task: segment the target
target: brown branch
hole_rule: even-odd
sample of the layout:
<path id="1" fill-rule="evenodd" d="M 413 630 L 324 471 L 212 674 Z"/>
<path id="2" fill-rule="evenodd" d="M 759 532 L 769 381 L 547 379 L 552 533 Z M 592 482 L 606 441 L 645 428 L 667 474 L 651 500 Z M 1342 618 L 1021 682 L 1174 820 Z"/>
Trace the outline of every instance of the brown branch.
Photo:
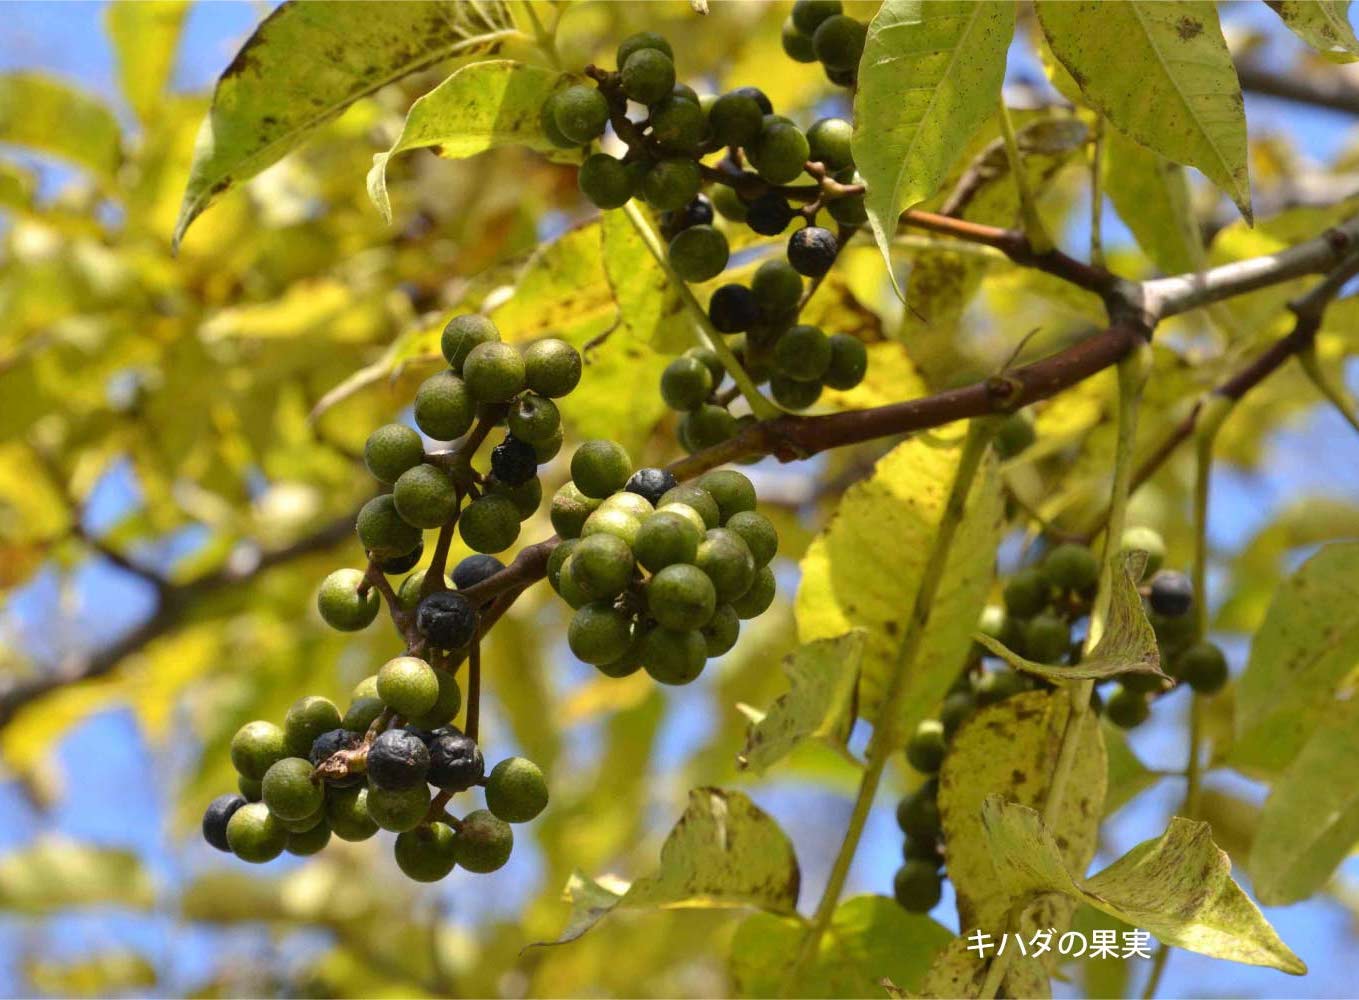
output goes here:
<path id="1" fill-rule="evenodd" d="M 1286 74 L 1268 70 L 1253 59 L 1244 59 L 1237 62 L 1237 75 L 1243 89 L 1268 96 L 1310 105 L 1359 116 L 1359 87 L 1337 72 L 1306 74 Z"/>

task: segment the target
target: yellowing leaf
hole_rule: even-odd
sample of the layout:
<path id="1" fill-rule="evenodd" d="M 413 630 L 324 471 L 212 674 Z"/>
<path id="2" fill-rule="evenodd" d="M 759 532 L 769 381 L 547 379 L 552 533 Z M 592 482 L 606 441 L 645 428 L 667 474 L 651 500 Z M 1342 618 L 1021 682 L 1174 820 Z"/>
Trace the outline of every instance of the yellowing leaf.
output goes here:
<path id="1" fill-rule="evenodd" d="M 1268 6 L 1275 11 L 1290 30 L 1327 59 L 1339 63 L 1352 62 L 1359 58 L 1359 42 L 1356 38 L 1348 16 L 1350 0 L 1268 0 Z"/>
<path id="2" fill-rule="evenodd" d="M 270 301 L 224 309 L 213 316 L 201 326 L 201 335 L 209 341 L 237 338 L 253 339 L 307 336 L 322 333 L 329 339 L 344 341 L 369 341 L 385 327 L 381 296 L 360 297 L 348 284 L 338 280 L 322 277 L 302 280 L 288 287 L 281 297 Z"/>
<path id="3" fill-rule="evenodd" d="M 1205 254 L 1201 235 L 1194 221 L 1189 186 L 1182 167 L 1165 159 L 1114 129 L 1106 129 L 1104 136 L 1104 188 L 1118 214 L 1149 259 L 1165 273 L 1172 274 L 1198 270 L 1203 266 Z"/>
<path id="4" fill-rule="evenodd" d="M 544 103 L 560 81 L 571 82 L 559 74 L 544 68 L 505 60 L 475 62 L 461 68 L 412 105 L 399 136 L 387 152 L 376 154 L 367 180 L 369 196 L 388 223 L 392 217 L 386 182 L 386 169 L 391 157 L 408 150 L 434 146 L 441 157 L 452 159 L 464 158 L 500 146 L 518 144 L 543 152 L 560 153 L 541 130 L 540 116 Z"/>
<path id="5" fill-rule="evenodd" d="M 106 7 L 106 22 L 117 60 L 120 86 L 124 97 L 142 122 L 150 124 L 162 107 L 165 87 L 173 72 L 181 27 L 189 6 L 186 0 L 143 0 L 136 3 L 115 3 Z"/>
<path id="6" fill-rule="evenodd" d="M 1039 0 L 1035 5 L 1042 28 L 1053 52 L 1080 87 L 1088 102 L 1130 138 L 1175 162 L 1196 167 L 1232 197 L 1248 221 L 1252 214 L 1248 170 L 1244 106 L 1236 73 L 1220 27 L 1215 6 L 1206 0 L 1107 0 L 1103 2 Z"/>
<path id="7" fill-rule="evenodd" d="M 832 520 L 809 548 L 801 564 L 802 578 L 795 604 L 799 641 L 838 637 L 858 627 L 868 631 L 859 695 L 861 715 L 874 717 L 905 632 L 930 543 L 934 537 L 961 452 L 961 435 L 911 438 L 880 459 L 872 476 L 848 489 Z M 908 669 L 897 732 L 906 733 L 940 702 L 970 649 L 972 624 L 989 588 L 1003 507 L 993 459 L 989 455 L 976 476 L 967 510 L 958 529 L 916 660 Z"/>
<path id="8" fill-rule="evenodd" d="M 834 639 L 821 640 L 798 647 L 783 663 L 791 689 L 776 699 L 767 714 L 749 727 L 745 748 L 737 759 L 742 768 L 750 767 L 760 774 L 785 757 L 807 738 L 820 739 L 849 756 L 846 744 L 855 720 L 855 704 L 865 641 L 865 633 L 856 630 Z"/>
<path id="9" fill-rule="evenodd" d="M 26 147 L 61 158 L 89 170 L 106 183 L 113 180 L 122 159 L 120 129 L 114 113 L 100 100 L 65 83 L 36 72 L 0 73 L 0 142 Z"/>
<path id="10" fill-rule="evenodd" d="M 151 878 L 135 855 L 127 851 L 96 847 L 58 837 L 47 837 L 0 857 L 0 905 L 8 910 L 29 914 L 45 914 L 82 906 L 110 905 L 145 910 L 154 904 L 155 893 Z"/>
<path id="11" fill-rule="evenodd" d="M 1232 879 L 1230 859 L 1213 842 L 1209 824 L 1174 817 L 1163 836 L 1143 842 L 1098 874 L 1083 880 L 1063 858 L 1054 836 L 1035 810 L 991 795 L 983 806 L 986 838 L 994 855 L 998 879 L 1017 897 L 1057 891 L 1154 934 L 1164 944 L 1245 964 L 1266 966 L 1299 976 L 1306 972 L 1306 965 L 1282 942 L 1256 906 Z"/>
<path id="12" fill-rule="evenodd" d="M 23 968 L 24 977 L 45 994 L 70 997 L 78 996 L 103 997 L 122 993 L 149 995 L 157 981 L 155 968 L 146 957 L 132 951 L 103 951 L 73 962 L 64 963 L 32 957 L 25 960 Z"/>
<path id="13" fill-rule="evenodd" d="M 854 159 L 868 187 L 865 202 L 874 235 L 890 270 L 890 244 L 901 211 L 933 195 L 972 134 L 997 111 L 1008 49 L 1014 29 L 1015 7 L 1009 3 L 973 3 L 962 0 L 886 0 L 870 23 L 855 98 Z"/>
<path id="14" fill-rule="evenodd" d="M 694 320 L 664 269 L 659 266 L 625 213 L 617 210 L 603 213 L 601 225 L 602 255 L 604 269 L 614 296 L 622 329 L 662 353 L 677 354 L 695 345 L 697 336 Z"/>
<path id="15" fill-rule="evenodd" d="M 490 50 L 516 32 L 506 6 L 497 0 L 466 4 L 449 0 L 395 4 L 363 0 L 336 4 L 284 3 L 263 20 L 218 80 L 210 112 L 199 133 L 195 155 L 174 236 L 176 246 L 191 223 L 217 196 L 272 164 L 302 143 L 311 131 L 340 114 L 355 101 L 408 74 L 449 58 Z"/>
<path id="16" fill-rule="evenodd" d="M 978 996 L 986 979 L 989 963 L 982 960 L 975 950 L 969 950 L 967 938 L 959 936 L 950 941 L 945 948 L 938 952 L 916 996 L 944 1000 Z M 1051 992 L 1048 977 L 1040 961 L 1034 957 L 1012 952 L 1013 956 L 1006 970 L 1004 985 L 1005 996 L 1037 999 L 1051 997 Z"/>

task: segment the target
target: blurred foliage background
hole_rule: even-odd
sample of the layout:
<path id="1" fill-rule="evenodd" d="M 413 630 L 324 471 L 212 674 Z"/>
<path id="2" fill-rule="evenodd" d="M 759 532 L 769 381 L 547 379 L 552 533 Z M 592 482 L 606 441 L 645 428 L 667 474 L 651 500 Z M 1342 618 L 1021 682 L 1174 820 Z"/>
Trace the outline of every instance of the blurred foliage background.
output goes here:
<path id="1" fill-rule="evenodd" d="M 661 692 L 642 674 L 613 682 L 574 662 L 564 648 L 563 605 L 531 590 L 494 632 L 487 654 L 490 744 L 527 753 L 549 773 L 554 802 L 507 868 L 426 888 L 397 877 L 387 837 L 250 870 L 202 845 L 195 828 L 205 802 L 234 784 L 225 744 L 243 721 L 277 717 L 303 692 L 339 697 L 401 647 L 394 633 L 338 635 L 323 628 L 312 607 L 313 587 L 330 568 L 362 559 L 349 525 L 368 488 L 356 455 L 371 427 L 405 415 L 414 386 L 434 368 L 428 333 L 456 307 L 495 305 L 523 337 L 553 329 L 581 344 L 613 325 L 613 312 L 511 293 L 533 249 L 589 218 L 570 170 L 526 151 L 500 150 L 458 163 L 415 152 L 391 163 L 395 220 L 386 226 L 363 191 L 372 156 L 391 145 L 411 101 L 456 67 L 446 63 L 362 100 L 296 152 L 216 203 L 172 256 L 169 243 L 210 86 L 262 11 L 254 5 L 9 3 L 0 56 L 0 802 L 0 992 L 12 995 L 724 995 L 733 989 L 726 958 L 740 916 L 690 910 L 614 917 L 576 944 L 522 951 L 527 943 L 556 937 L 567 916 L 560 894 L 571 872 L 644 874 L 694 784 L 742 786 L 792 834 L 803 866 L 803 904 L 819 892 L 847 813 L 855 771 L 828 751 L 804 750 L 775 778 L 758 781 L 735 768 L 747 721 L 737 705 L 766 706 L 782 689 L 798 557 L 839 496 L 886 448 L 868 444 L 794 467 L 756 466 L 761 492 L 781 522 L 781 601 L 699 685 Z M 1359 446 L 1296 370 L 1283 371 L 1255 393 L 1220 440 L 1213 515 L 1215 625 L 1238 667 L 1277 582 L 1312 542 L 1359 529 Z M 898 262 L 929 322 L 901 314 L 871 243 L 848 251 L 828 310 L 883 344 L 873 402 L 993 371 L 1033 329 L 1023 356 L 1042 356 L 1100 321 L 1099 303 L 1003 262 L 907 237 Z M 1247 230 L 1197 181 L 1190 194 L 1213 263 L 1264 253 L 1315 233 L 1353 211 L 1359 151 L 1349 116 L 1248 95 L 1259 226 Z M 786 60 L 778 43 L 784 3 L 715 3 L 707 20 L 675 3 L 576 3 L 563 19 L 562 58 L 569 67 L 603 57 L 642 26 L 668 33 L 685 79 L 702 91 L 755 82 L 800 122 L 846 107 L 818 71 Z M 1305 981 L 1176 953 L 1164 988 L 1169 994 L 1344 995 L 1359 890 L 1351 864 L 1323 898 L 1268 916 L 1314 970 Z M 1100 492 L 1112 445 L 1110 371 L 1039 411 L 1040 447 L 1006 471 L 1013 488 L 1059 524 L 1079 524 Z M 1145 433 L 1165 430 L 1202 389 L 1287 326 L 1279 308 L 1297 286 L 1283 286 L 1167 326 Z M 649 465 L 675 458 L 674 434 L 653 385 L 665 358 L 644 340 L 616 335 L 599 348 L 565 415 L 577 437 L 604 423 Z M 1179 793 L 1154 772 L 1178 766 L 1181 699 L 1162 699 L 1154 722 L 1131 739 L 1137 753 L 1105 835 L 1110 857 L 1159 827 Z M 1134 277 L 1196 264 L 1158 225 L 1175 212 L 1111 179 L 1103 226 L 1112 266 Z M 1044 219 L 1079 254 L 1090 238 L 1082 143 L 1058 144 L 1041 165 Z M 1311 75 L 1310 58 L 1264 6 L 1223 9 L 1234 51 L 1261 71 Z M 1181 458 L 1137 495 L 1136 513 L 1187 556 L 1190 467 Z M 901 843 L 886 805 L 873 816 L 849 888 L 887 894 Z M 1222 844 L 1237 855 L 1261 790 L 1235 779 L 1211 784 L 1204 806 Z M 1017 45 L 1006 78 L 1023 122 L 1062 118 L 1040 65 Z M 1121 960 L 1072 962 L 1064 989 L 1116 996 L 1132 972 Z M 1333 367 L 1355 350 L 1353 301 L 1331 311 L 1319 347 Z M 999 189 L 978 196 L 967 217 L 1010 225 L 1015 207 Z M 524 542 L 551 534 L 542 518 L 525 526 Z M 567 477 L 564 464 L 544 476 L 548 490 Z M 888 779 L 899 792 L 910 779 L 904 765 Z M 935 915 L 956 927 L 948 896 Z M 906 343 L 913 367 L 890 365 Z"/>

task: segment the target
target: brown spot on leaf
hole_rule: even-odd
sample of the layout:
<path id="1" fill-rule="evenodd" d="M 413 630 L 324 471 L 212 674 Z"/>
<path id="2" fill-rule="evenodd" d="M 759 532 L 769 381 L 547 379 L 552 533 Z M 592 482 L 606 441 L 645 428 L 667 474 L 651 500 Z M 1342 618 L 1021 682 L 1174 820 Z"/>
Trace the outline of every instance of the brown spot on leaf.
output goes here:
<path id="1" fill-rule="evenodd" d="M 1180 18 L 1176 25 L 1176 30 L 1180 39 L 1184 41 L 1188 41 L 1200 35 L 1204 30 L 1202 22 L 1187 15 Z"/>

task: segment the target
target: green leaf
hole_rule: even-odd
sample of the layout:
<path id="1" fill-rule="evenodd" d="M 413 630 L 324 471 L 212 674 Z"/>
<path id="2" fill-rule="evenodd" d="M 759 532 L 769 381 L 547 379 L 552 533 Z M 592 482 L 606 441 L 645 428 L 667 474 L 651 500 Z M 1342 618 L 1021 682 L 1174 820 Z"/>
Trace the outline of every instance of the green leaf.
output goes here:
<path id="1" fill-rule="evenodd" d="M 617 905 L 626 891 L 626 885 L 619 886 L 617 891 L 610 889 L 577 870 L 570 877 L 563 893 L 571 908 L 566 927 L 554 941 L 533 943 L 529 947 L 564 944 L 577 940 L 588 931 Z"/>
<path id="2" fill-rule="evenodd" d="M 855 98 L 854 159 L 867 185 L 866 208 L 877 243 L 891 272 L 890 246 L 900 212 L 933 195 L 972 135 L 994 114 L 999 103 L 1008 47 L 1014 31 L 1015 5 L 1008 3 L 972 3 L 963 1 L 886 0 L 870 23 Z"/>
<path id="3" fill-rule="evenodd" d="M 1057 891 L 1149 932 L 1163 943 L 1213 957 L 1274 968 L 1295 975 L 1306 974 L 1306 965 L 1282 942 L 1256 906 L 1232 879 L 1230 858 L 1213 843 L 1209 824 L 1174 817 L 1163 836 L 1141 843 L 1097 875 L 1085 880 L 1072 873 L 1084 870 L 1066 863 L 1054 837 L 1036 810 L 991 795 L 983 807 L 986 838 L 995 857 L 997 877 L 1010 892 L 1020 897 Z"/>
<path id="4" fill-rule="evenodd" d="M 202 126 L 173 239 L 176 247 L 191 223 L 218 195 L 274 163 L 301 144 L 314 129 L 337 116 L 353 102 L 409 74 L 449 58 L 488 51 L 515 33 L 507 7 L 497 0 L 471 4 L 445 0 L 397 4 L 366 0 L 334 4 L 286 2 L 264 19 L 218 80 L 209 114 Z"/>
<path id="5" fill-rule="evenodd" d="M 106 26 L 115 52 L 120 86 L 124 97 L 142 122 L 151 125 L 162 108 L 164 92 L 174 70 L 181 28 L 189 6 L 186 0 L 143 0 L 136 3 L 115 3 L 106 7 Z"/>
<path id="6" fill-rule="evenodd" d="M 948 871 L 957 893 L 960 922 L 964 929 L 980 928 L 990 934 L 1005 926 L 1013 895 L 997 881 L 996 862 L 984 836 L 983 805 L 989 795 L 1000 794 L 1007 799 L 1041 809 L 1047 798 L 1050 780 L 1070 714 L 1070 698 L 1066 692 L 1025 692 L 982 709 L 963 722 L 950 747 L 940 774 L 939 804 L 945 836 Z M 1090 711 L 1083 714 L 1074 767 L 1067 784 L 1057 828 L 1063 843 L 1063 856 L 1073 870 L 1084 871 L 1094 857 L 1108 771 L 1099 719 Z M 1059 927 L 1069 920 L 1071 907 L 1060 905 L 1042 926 Z"/>
<path id="7" fill-rule="evenodd" d="M 34 72 L 0 73 L 0 142 L 26 147 L 63 159 L 89 170 L 103 181 L 112 182 L 122 160 L 120 127 L 112 111 L 100 100 L 56 79 Z"/>
<path id="8" fill-rule="evenodd" d="M 974 950 L 969 950 L 967 938 L 956 937 L 937 954 L 916 996 L 944 1000 L 979 996 L 990 964 L 982 960 Z M 1006 970 L 1004 980 L 1004 995 L 1009 997 L 1046 998 L 1051 996 L 1050 982 L 1041 961 L 1033 957 L 1012 952 L 1013 956 Z"/>
<path id="9" fill-rule="evenodd" d="M 155 891 L 151 878 L 136 855 L 128 851 L 96 847 L 54 836 L 41 839 L 25 847 L 0 857 L 0 907 L 27 914 L 45 914 L 80 906 L 109 905 L 146 910 L 155 904 Z"/>
<path id="10" fill-rule="evenodd" d="M 1350 700 L 1336 702 L 1320 722 L 1300 752 L 1275 783 L 1262 811 L 1250 856 L 1249 869 L 1257 896 L 1267 905 L 1284 905 L 1304 900 L 1323 888 L 1338 865 L 1348 857 L 1359 837 L 1359 706 Z"/>
<path id="11" fill-rule="evenodd" d="M 853 760 L 845 747 L 855 720 L 857 690 L 866 637 L 860 629 L 843 636 L 802 645 L 784 660 L 783 666 L 789 680 L 790 690 L 776 699 L 768 712 L 750 725 L 744 749 L 738 757 L 739 766 L 762 773 L 786 756 L 806 739 L 820 739 Z"/>
<path id="12" fill-rule="evenodd" d="M 1293 33 L 1327 59 L 1339 63 L 1348 63 L 1359 59 L 1359 44 L 1349 20 L 1350 0 L 1267 0 L 1267 4 Z"/>
<path id="13" fill-rule="evenodd" d="M 693 319 L 665 270 L 661 268 L 624 212 L 617 210 L 603 213 L 601 223 L 603 265 L 617 306 L 619 319 L 624 330 L 661 353 L 678 354 L 695 345 L 697 335 Z"/>
<path id="14" fill-rule="evenodd" d="M 1105 628 L 1095 647 L 1080 663 L 1073 665 L 1045 665 L 1027 659 L 1013 652 L 1000 642 L 982 633 L 975 633 L 973 639 L 1017 669 L 1059 683 L 1079 679 L 1104 679 L 1127 673 L 1148 674 L 1170 681 L 1160 668 L 1160 655 L 1154 631 L 1146 616 L 1137 587 L 1145 562 L 1145 553 L 1130 553 L 1122 572 L 1115 574 L 1112 584 Z"/>
<path id="15" fill-rule="evenodd" d="M 546 68 L 506 60 L 476 62 L 462 67 L 412 105 L 398 138 L 387 152 L 376 154 L 367 181 L 369 195 L 386 221 L 393 219 L 386 184 L 386 168 L 392 156 L 413 149 L 435 146 L 439 155 L 449 159 L 465 158 L 496 147 L 519 144 L 546 153 L 560 153 L 541 130 L 540 116 L 544 103 L 559 83 L 568 85 L 572 80 Z"/>
<path id="16" fill-rule="evenodd" d="M 1104 132 L 1104 188 L 1120 218 L 1132 233 L 1139 246 L 1156 267 L 1168 274 L 1196 271 L 1203 267 L 1205 254 L 1201 235 L 1195 224 L 1188 181 L 1182 167 L 1169 161 L 1111 128 Z"/>
<path id="17" fill-rule="evenodd" d="M 1232 59 L 1223 37 L 1214 4 L 1205 0 L 1106 0 L 1096 3 L 1037 0 L 1035 6 L 1042 29 L 1056 57 L 1070 73 L 1091 105 L 1129 137 L 1172 161 L 1196 167 L 1232 197 L 1248 221 L 1252 216 L 1248 169 L 1244 104 Z"/>
<path id="18" fill-rule="evenodd" d="M 882 896 L 866 895 L 847 899 L 837 907 L 816 954 L 800 972 L 788 997 L 868 997 L 880 995 L 880 980 L 886 977 L 898 988 L 914 992 L 923 980 L 933 955 L 954 938 L 950 932 L 929 917 L 906 913 L 895 901 Z M 790 966 L 806 930 L 804 920 L 762 913 L 749 916 L 737 929 L 732 940 L 730 970 L 738 995 L 755 997 L 780 996 Z"/>
<path id="19" fill-rule="evenodd" d="M 1236 684 L 1236 738 L 1230 761 L 1235 765 L 1272 773 L 1283 769 L 1297 756 L 1313 732 L 1326 723 L 1335 710 L 1336 693 L 1359 662 L 1359 619 L 1351 612 L 1359 603 L 1359 542 L 1326 544 L 1278 588 L 1265 619 L 1254 637 L 1247 667 Z"/>
<path id="20" fill-rule="evenodd" d="M 847 490 L 832 520 L 810 546 L 801 563 L 802 577 L 795 603 L 799 642 L 842 636 L 856 627 L 868 631 L 859 694 L 861 715 L 874 718 L 905 631 L 930 543 L 934 537 L 961 453 L 961 434 L 944 433 L 907 440 L 878 461 L 872 476 Z M 969 653 L 977 609 L 984 604 L 991 580 L 1003 506 L 994 459 L 989 454 L 976 476 L 968 506 L 957 531 L 918 656 L 906 675 L 902 711 L 894 732 L 908 733 L 939 704 Z"/>

